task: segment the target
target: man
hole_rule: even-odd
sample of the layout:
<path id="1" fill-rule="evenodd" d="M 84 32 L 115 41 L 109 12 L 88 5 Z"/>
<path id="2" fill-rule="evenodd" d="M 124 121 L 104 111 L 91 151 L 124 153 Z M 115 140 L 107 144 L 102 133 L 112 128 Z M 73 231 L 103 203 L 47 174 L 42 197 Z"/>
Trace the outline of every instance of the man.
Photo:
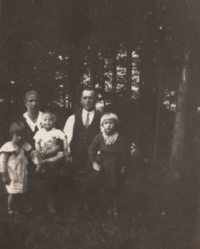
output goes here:
<path id="1" fill-rule="evenodd" d="M 87 203 L 87 201 L 90 190 L 88 190 L 88 180 L 91 170 L 92 172 L 92 167 L 89 162 L 88 149 L 94 138 L 100 131 L 100 116 L 95 110 L 96 99 L 96 95 L 95 90 L 89 88 L 82 91 L 81 100 L 82 110 L 76 114 L 69 117 L 66 123 L 64 128 L 64 132 L 67 137 L 70 150 L 69 152 L 72 159 L 73 169 L 73 176 L 77 190 L 82 202 Z"/>

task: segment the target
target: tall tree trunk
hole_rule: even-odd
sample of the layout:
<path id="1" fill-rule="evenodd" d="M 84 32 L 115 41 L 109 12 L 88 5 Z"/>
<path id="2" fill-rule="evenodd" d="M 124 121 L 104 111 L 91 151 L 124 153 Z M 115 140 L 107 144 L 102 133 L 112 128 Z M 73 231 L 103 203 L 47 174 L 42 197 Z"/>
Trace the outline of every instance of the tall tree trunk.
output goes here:
<path id="1" fill-rule="evenodd" d="M 89 55 L 90 65 L 90 87 L 95 88 L 96 82 L 97 71 L 98 57 L 98 47 L 97 47 L 98 45 L 96 41 L 98 39 L 94 36 L 92 36 L 91 39 L 90 44 L 91 42 L 90 47 Z"/>
<path id="2" fill-rule="evenodd" d="M 162 75 L 163 73 L 162 66 L 161 64 L 159 80 L 158 84 L 157 97 L 157 102 L 156 117 L 156 121 L 155 138 L 154 142 L 153 159 L 153 166 L 155 166 L 156 165 L 158 152 L 160 137 L 160 131 L 161 119 L 162 109 L 163 95 L 164 88 L 163 86 Z"/>
<path id="3" fill-rule="evenodd" d="M 128 45 L 127 50 L 127 66 L 126 81 L 126 96 L 128 101 L 130 102 L 132 94 L 132 49 L 131 45 Z"/>
<path id="4" fill-rule="evenodd" d="M 113 91 L 114 103 L 116 100 L 116 92 L 117 88 L 116 90 L 117 86 L 117 60 L 116 60 L 118 49 L 117 51 L 117 47 L 116 46 L 113 50 L 112 61 L 113 59 L 112 64 L 112 87 Z"/>
<path id="5" fill-rule="evenodd" d="M 79 106 L 79 90 L 81 75 L 80 77 L 81 71 L 80 67 L 81 69 L 82 58 L 79 57 L 77 53 L 71 52 L 69 56 L 69 80 L 71 96 L 72 111 L 75 112 L 78 110 Z"/>
<path id="6" fill-rule="evenodd" d="M 184 152 L 183 154 L 185 142 L 186 128 L 186 121 L 187 99 L 187 93 L 189 82 L 189 78 L 190 56 L 190 52 L 187 50 L 185 50 L 184 57 L 184 63 L 181 77 L 181 81 L 179 87 L 177 102 L 176 110 L 176 114 L 174 128 L 173 135 L 172 148 L 169 167 L 170 167 L 170 174 L 175 177 L 180 177 L 183 166 Z"/>
<path id="7" fill-rule="evenodd" d="M 164 91 L 163 74 L 163 42 L 161 38 L 161 43 L 159 61 L 159 71 L 157 87 L 157 92 L 156 111 L 156 119 L 155 134 L 154 143 L 153 154 L 153 158 L 152 165 L 155 166 L 157 162 L 158 151 L 159 147 L 160 137 L 161 116 L 162 112 L 162 107 Z"/>

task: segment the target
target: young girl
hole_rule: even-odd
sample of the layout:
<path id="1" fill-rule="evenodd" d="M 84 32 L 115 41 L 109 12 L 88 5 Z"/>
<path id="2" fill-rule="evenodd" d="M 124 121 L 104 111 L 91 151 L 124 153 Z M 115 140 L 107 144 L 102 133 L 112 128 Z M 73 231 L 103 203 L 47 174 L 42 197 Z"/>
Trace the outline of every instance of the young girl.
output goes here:
<path id="1" fill-rule="evenodd" d="M 68 159 L 68 146 L 67 139 L 62 131 L 54 128 L 56 120 L 55 115 L 49 112 L 45 112 L 42 114 L 41 121 L 42 129 L 39 130 L 34 137 L 35 141 L 35 147 L 38 152 L 40 152 L 42 159 L 42 164 L 44 165 L 46 180 L 45 178 L 45 182 L 47 190 L 48 198 L 48 208 L 50 213 L 56 213 L 55 201 L 58 179 L 59 166 L 58 162 L 60 162 L 63 158 Z M 63 144 L 63 151 L 57 152 L 56 148 L 61 140 Z"/>
<path id="2" fill-rule="evenodd" d="M 39 159 L 38 157 L 38 153 L 32 149 L 30 145 L 24 141 L 25 126 L 21 121 L 17 121 L 11 125 L 10 130 L 10 134 L 12 138 L 12 141 L 8 142 L 1 147 L 0 151 L 1 155 L 0 156 L 0 171 L 2 175 L 2 180 L 6 187 L 8 194 L 9 192 L 8 201 L 8 214 L 14 214 L 14 209 L 16 202 L 21 198 L 19 197 L 24 195 L 27 191 L 27 174 L 28 156 L 32 160 L 35 165 L 37 165 L 36 171 L 39 171 L 40 167 Z M 30 208 L 26 210 L 27 212 Z"/>
<path id="3" fill-rule="evenodd" d="M 101 121 L 101 125 L 103 132 L 97 135 L 93 141 L 89 148 L 89 158 L 93 165 L 93 169 L 102 173 L 105 183 L 105 190 L 107 202 L 107 214 L 113 214 L 114 216 L 118 216 L 118 197 L 121 175 L 125 173 L 126 160 L 125 151 L 126 151 L 123 137 L 116 131 L 117 126 L 118 122 L 118 118 L 115 114 L 111 113 L 107 113 L 102 116 Z"/>

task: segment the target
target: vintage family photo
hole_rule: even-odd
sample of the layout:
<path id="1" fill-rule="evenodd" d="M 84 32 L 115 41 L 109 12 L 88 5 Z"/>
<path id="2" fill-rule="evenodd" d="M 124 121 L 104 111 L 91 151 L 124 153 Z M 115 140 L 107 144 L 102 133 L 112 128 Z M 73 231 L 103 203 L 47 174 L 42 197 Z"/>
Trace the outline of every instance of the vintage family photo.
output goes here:
<path id="1" fill-rule="evenodd" d="M 200 2 L 195 0 L 30 0 L 0 0 L 0 248 L 5 249 L 200 249 L 200 85 Z"/>

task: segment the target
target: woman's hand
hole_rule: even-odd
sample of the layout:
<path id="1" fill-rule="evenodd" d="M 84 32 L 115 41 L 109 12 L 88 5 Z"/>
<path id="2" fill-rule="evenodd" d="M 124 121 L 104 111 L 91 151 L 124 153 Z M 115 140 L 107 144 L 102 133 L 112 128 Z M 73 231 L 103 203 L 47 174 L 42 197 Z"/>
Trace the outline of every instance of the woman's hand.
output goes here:
<path id="1" fill-rule="evenodd" d="M 101 165 L 97 164 L 99 163 L 93 162 L 93 169 L 97 171 L 100 171 L 101 167 Z"/>

